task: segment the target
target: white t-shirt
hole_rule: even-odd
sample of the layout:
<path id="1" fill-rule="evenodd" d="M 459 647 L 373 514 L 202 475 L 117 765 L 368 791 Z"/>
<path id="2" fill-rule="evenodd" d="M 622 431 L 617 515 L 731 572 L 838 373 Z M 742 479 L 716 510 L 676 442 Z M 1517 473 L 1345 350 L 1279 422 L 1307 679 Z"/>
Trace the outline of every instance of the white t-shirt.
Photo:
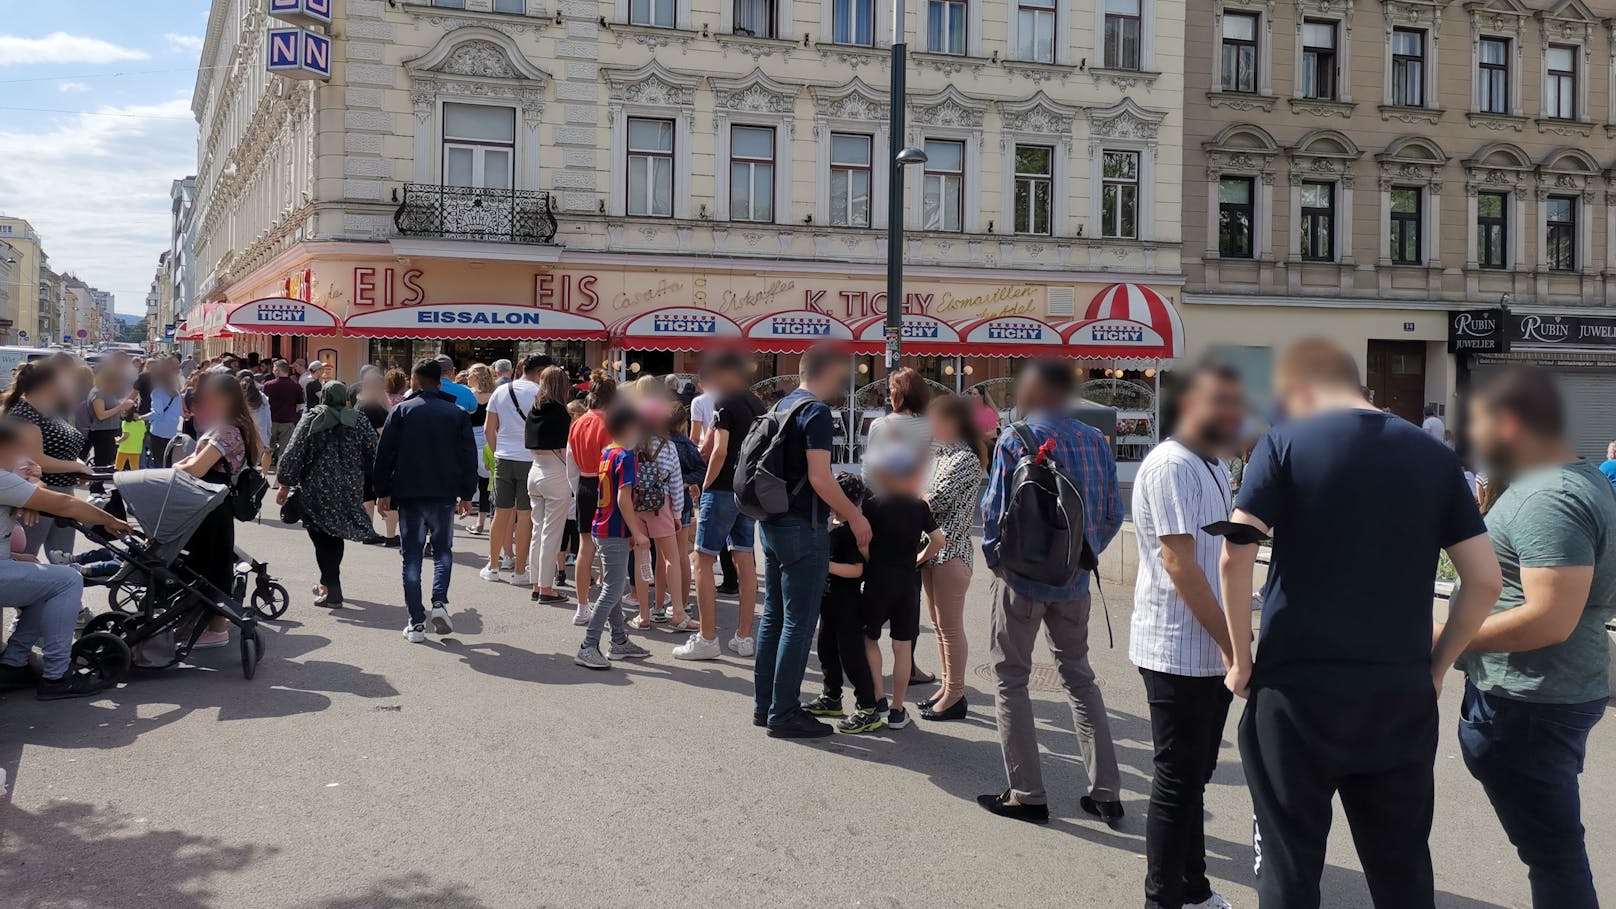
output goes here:
<path id="1" fill-rule="evenodd" d="M 691 419 L 692 425 L 700 424 L 702 428 L 702 434 L 712 431 L 716 405 L 716 396 L 711 392 L 705 392 L 693 398 L 690 408 Z M 694 439 L 699 443 L 701 438 Z"/>
<path id="2" fill-rule="evenodd" d="M 11 539 L 13 533 L 17 531 L 13 516 L 13 509 L 24 507 L 38 488 L 21 476 L 8 470 L 0 470 L 0 560 L 12 560 Z M 50 520 L 47 516 L 41 520 Z"/>
<path id="3" fill-rule="evenodd" d="M 1139 559 L 1129 647 L 1129 658 L 1139 667 L 1165 673 L 1197 677 L 1222 676 L 1225 671 L 1220 652 L 1210 633 L 1199 623 L 1187 607 L 1163 564 L 1161 536 L 1189 534 L 1194 538 L 1196 563 L 1207 579 L 1214 598 L 1220 597 L 1219 564 L 1223 539 L 1203 532 L 1200 527 L 1229 518 L 1233 508 L 1229 474 L 1221 462 L 1204 460 L 1177 440 L 1169 439 L 1158 444 L 1141 463 L 1133 488 L 1132 509 L 1138 545 Z"/>
<path id="4" fill-rule="evenodd" d="M 1445 425 L 1441 418 L 1433 415 L 1425 418 L 1421 425 L 1422 430 L 1426 433 L 1439 441 L 1443 441 L 1446 431 Z"/>
<path id="5" fill-rule="evenodd" d="M 525 446 L 525 420 L 539 393 L 539 385 L 526 379 L 516 379 L 506 385 L 498 387 L 488 402 L 489 411 L 498 415 L 498 433 L 493 445 L 496 459 L 531 462 L 534 457 Z"/>

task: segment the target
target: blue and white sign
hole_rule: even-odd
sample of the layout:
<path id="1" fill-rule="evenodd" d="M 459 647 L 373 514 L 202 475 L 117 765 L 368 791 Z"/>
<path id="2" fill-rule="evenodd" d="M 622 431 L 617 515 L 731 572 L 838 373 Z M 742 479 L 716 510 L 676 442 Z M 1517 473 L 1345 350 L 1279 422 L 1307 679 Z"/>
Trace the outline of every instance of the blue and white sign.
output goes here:
<path id="1" fill-rule="evenodd" d="M 331 0 L 269 0 L 268 16 L 292 24 L 302 26 L 329 26 L 332 20 L 331 9 Z"/>
<path id="2" fill-rule="evenodd" d="M 164 327 L 164 337 L 170 339 L 174 338 L 176 334 L 176 323 L 167 323 Z"/>
<path id="3" fill-rule="evenodd" d="M 291 79 L 329 81 L 331 74 L 330 64 L 331 46 L 329 38 L 300 28 L 278 28 L 267 31 L 267 68 L 269 72 Z"/>

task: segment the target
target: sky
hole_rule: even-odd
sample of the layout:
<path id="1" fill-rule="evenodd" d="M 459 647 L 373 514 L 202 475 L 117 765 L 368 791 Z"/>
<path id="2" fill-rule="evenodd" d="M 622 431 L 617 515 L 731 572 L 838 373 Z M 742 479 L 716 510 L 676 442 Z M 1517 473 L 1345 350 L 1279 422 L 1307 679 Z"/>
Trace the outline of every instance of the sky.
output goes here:
<path id="1" fill-rule="evenodd" d="M 53 0 L 31 3 L 1 0 L 6 14 L 0 17 L 0 213 L 27 219 L 41 236 L 53 269 L 74 273 L 92 285 L 115 294 L 118 312 L 142 314 L 159 253 L 168 248 L 170 181 L 195 173 L 197 128 L 189 106 L 209 8 L 208 0 Z"/>

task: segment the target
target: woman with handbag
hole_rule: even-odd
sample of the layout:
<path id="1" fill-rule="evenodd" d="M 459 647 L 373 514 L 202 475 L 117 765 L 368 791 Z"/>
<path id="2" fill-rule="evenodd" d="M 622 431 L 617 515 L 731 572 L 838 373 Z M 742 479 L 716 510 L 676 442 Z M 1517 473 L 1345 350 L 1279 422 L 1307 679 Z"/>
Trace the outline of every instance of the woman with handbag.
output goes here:
<path id="1" fill-rule="evenodd" d="M 305 414 L 296 427 L 279 464 L 281 490 L 277 500 L 284 506 L 292 495 L 298 496 L 294 514 L 301 519 L 313 545 L 320 576 L 314 605 L 333 609 L 344 604 L 340 572 L 346 540 L 362 542 L 375 535 L 372 522 L 364 509 L 364 479 L 374 468 L 378 434 L 360 411 L 350 406 L 347 386 L 333 380 L 321 388 L 320 404 Z"/>
<path id="2" fill-rule="evenodd" d="M 237 379 L 229 373 L 209 373 L 202 377 L 195 387 L 194 419 L 203 432 L 193 453 L 176 463 L 174 467 L 207 482 L 230 486 L 244 467 L 256 464 L 260 453 L 259 435 Z M 203 520 L 186 545 L 188 566 L 225 595 L 230 595 L 234 587 L 236 505 L 233 496 L 226 495 Z M 222 647 L 230 644 L 229 621 L 216 617 L 192 649 Z"/>

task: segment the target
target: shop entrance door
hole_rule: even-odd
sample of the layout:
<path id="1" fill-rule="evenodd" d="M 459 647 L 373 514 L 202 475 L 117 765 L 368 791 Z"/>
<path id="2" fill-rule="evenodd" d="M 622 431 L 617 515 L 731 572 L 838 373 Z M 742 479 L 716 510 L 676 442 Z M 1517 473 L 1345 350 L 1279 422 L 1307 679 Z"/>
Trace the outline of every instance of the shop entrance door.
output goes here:
<path id="1" fill-rule="evenodd" d="M 457 369 L 463 370 L 475 363 L 480 363 L 491 366 L 497 360 L 506 359 L 516 363 L 516 340 L 462 340 L 443 341 L 443 349 L 454 361 Z"/>
<path id="2" fill-rule="evenodd" d="M 1425 390 L 1425 341 L 1395 341 L 1370 339 L 1368 343 L 1367 386 L 1377 407 L 1389 408 L 1392 413 L 1418 425 L 1422 422 Z"/>

